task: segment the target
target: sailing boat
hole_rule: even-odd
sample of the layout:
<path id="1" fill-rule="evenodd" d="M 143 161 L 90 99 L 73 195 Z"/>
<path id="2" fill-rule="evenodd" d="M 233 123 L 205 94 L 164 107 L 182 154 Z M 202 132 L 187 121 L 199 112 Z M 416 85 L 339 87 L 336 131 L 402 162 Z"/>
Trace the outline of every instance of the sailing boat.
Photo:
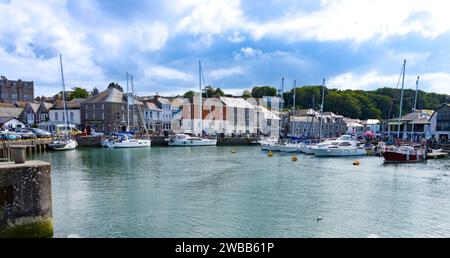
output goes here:
<path id="1" fill-rule="evenodd" d="M 151 147 L 151 139 L 136 139 L 132 138 L 131 134 L 125 133 L 121 134 L 117 134 L 106 140 L 104 143 L 105 146 L 111 148 L 134 148 Z M 135 124 L 134 117 L 134 89 L 133 76 L 126 73 L 127 79 L 127 133 L 130 129 L 129 124 L 129 107 L 131 102 L 132 111 L 133 125 Z M 132 93 L 129 93 L 129 86 L 128 81 L 129 77 L 131 79 Z M 145 131 L 148 136 L 148 132 L 145 121 L 143 121 Z"/>
<path id="2" fill-rule="evenodd" d="M 60 53 L 60 65 L 62 81 L 62 88 L 63 106 L 63 110 L 64 114 L 63 115 L 65 128 L 64 132 L 64 136 L 55 140 L 51 143 L 48 146 L 58 151 L 65 150 L 72 150 L 76 148 L 78 144 L 75 140 L 69 138 L 70 127 L 69 124 L 68 117 L 68 113 L 66 108 L 65 91 L 65 84 L 63 70 L 62 60 L 62 56 Z"/>
<path id="3" fill-rule="evenodd" d="M 168 140 L 168 145 L 171 146 L 217 146 L 217 139 L 208 139 L 200 137 L 196 137 L 191 136 L 184 134 L 177 134 L 176 136 Z M 199 104 L 198 102 L 199 110 L 199 126 L 200 136 L 203 134 L 203 128 L 202 109 L 203 105 L 202 104 L 202 77 L 204 81 L 202 70 L 201 61 L 199 61 Z"/>
<path id="4" fill-rule="evenodd" d="M 387 149 L 383 152 L 384 162 L 387 163 L 402 163 L 423 162 L 426 158 L 426 154 L 425 150 L 421 148 L 420 144 L 414 144 L 410 145 L 392 146 L 385 148 Z M 404 80 L 405 76 L 406 66 L 406 60 L 404 60 L 402 71 L 402 86 L 401 93 L 400 104 L 397 138 L 400 139 L 400 127 L 402 114 L 403 102 Z M 416 87 L 416 94 L 417 92 L 417 88 L 418 82 L 417 80 Z M 416 99 L 417 101 L 417 94 Z"/>

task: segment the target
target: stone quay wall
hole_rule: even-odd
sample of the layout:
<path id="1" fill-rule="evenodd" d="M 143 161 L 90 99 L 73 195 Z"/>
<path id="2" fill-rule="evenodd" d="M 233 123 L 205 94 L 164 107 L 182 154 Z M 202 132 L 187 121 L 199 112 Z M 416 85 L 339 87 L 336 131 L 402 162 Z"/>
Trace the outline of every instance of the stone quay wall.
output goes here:
<path id="1" fill-rule="evenodd" d="M 51 164 L 40 161 L 28 161 L 22 164 L 16 164 L 10 163 L 0 164 L 0 238 L 46 238 L 53 237 L 52 205 L 51 190 Z"/>

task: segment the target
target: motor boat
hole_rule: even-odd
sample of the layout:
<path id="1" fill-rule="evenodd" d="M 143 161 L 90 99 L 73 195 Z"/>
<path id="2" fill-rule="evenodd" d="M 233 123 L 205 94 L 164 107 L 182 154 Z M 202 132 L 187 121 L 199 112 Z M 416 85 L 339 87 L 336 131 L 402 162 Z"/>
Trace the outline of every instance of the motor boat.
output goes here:
<path id="1" fill-rule="evenodd" d="M 216 146 L 217 144 L 217 139 L 208 139 L 199 137 L 195 137 L 184 134 L 177 134 L 175 137 L 168 140 L 168 145 L 171 146 Z"/>
<path id="2" fill-rule="evenodd" d="M 420 147 L 422 146 L 416 146 L 404 145 L 402 146 L 392 146 L 386 147 L 386 148 L 383 153 L 384 161 L 386 163 L 406 163 L 421 162 L 425 161 L 426 157 L 425 150 Z"/>
<path id="3" fill-rule="evenodd" d="M 104 142 L 104 145 L 109 148 L 138 148 L 151 147 L 151 141 L 149 138 L 148 140 L 142 139 L 134 139 L 129 136 L 130 135 L 124 134 L 118 134 L 117 137 L 112 137 Z"/>
<path id="4" fill-rule="evenodd" d="M 278 141 L 279 141 L 278 138 L 269 138 L 265 139 L 261 139 L 260 142 L 260 143 L 262 150 L 268 150 L 272 151 L 275 150 L 279 150 Z"/>
<path id="5" fill-rule="evenodd" d="M 312 155 L 314 154 L 313 149 L 317 148 L 318 144 L 313 144 L 301 143 L 300 146 L 300 152 L 308 155 Z M 326 142 L 322 143 L 320 144 L 329 144 Z"/>
<path id="6" fill-rule="evenodd" d="M 55 140 L 51 143 L 48 146 L 53 149 L 59 151 L 67 150 L 71 150 L 75 149 L 78 145 L 78 144 L 75 140 L 67 138 L 60 138 L 62 139 L 57 139 Z"/>
<path id="7" fill-rule="evenodd" d="M 355 138 L 349 135 L 344 135 L 333 141 L 327 141 L 329 142 L 318 144 L 317 148 L 313 148 L 312 151 L 315 155 L 319 157 L 328 156 L 363 156 L 367 155 L 366 150 L 363 145 L 358 142 Z"/>
<path id="8" fill-rule="evenodd" d="M 292 153 L 296 152 L 300 152 L 301 150 L 301 144 L 299 143 L 286 143 L 279 145 L 279 151 L 284 152 Z"/>

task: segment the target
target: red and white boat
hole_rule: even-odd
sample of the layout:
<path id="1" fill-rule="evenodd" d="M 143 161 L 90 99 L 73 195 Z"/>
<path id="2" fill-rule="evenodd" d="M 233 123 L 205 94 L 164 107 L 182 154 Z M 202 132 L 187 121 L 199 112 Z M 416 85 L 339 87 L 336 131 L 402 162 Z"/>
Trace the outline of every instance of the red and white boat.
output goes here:
<path id="1" fill-rule="evenodd" d="M 384 161 L 386 163 L 408 163 L 421 162 L 425 161 L 426 157 L 424 149 L 411 146 L 400 146 L 398 147 L 387 147 L 383 153 Z"/>

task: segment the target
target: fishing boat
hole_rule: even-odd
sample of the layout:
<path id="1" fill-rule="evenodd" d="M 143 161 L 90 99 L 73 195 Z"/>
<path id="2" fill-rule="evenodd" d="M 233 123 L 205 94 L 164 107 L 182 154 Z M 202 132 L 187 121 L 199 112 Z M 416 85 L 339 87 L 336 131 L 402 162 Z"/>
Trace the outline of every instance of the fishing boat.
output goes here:
<path id="1" fill-rule="evenodd" d="M 338 157 L 339 156 L 363 156 L 367 155 L 366 149 L 364 147 L 359 141 L 350 135 L 344 135 L 333 141 L 327 142 L 327 146 L 320 146 L 320 143 L 317 148 L 312 149 L 314 155 L 319 157 L 330 156 Z"/>
<path id="2" fill-rule="evenodd" d="M 421 162 L 425 161 L 426 157 L 426 152 L 422 149 L 420 145 L 405 145 L 403 146 L 397 146 L 399 147 L 393 146 L 387 147 L 383 153 L 384 161 L 386 163 L 410 163 Z"/>
<path id="3" fill-rule="evenodd" d="M 170 146 L 216 146 L 217 144 L 217 139 L 209 139 L 198 137 L 194 137 L 184 134 L 178 134 L 173 138 L 169 139 L 168 144 Z"/>
<path id="4" fill-rule="evenodd" d="M 60 53 L 60 65 L 62 84 L 63 109 L 64 115 L 63 114 L 64 124 L 65 130 L 63 131 L 63 135 L 51 142 L 48 146 L 53 149 L 59 151 L 70 150 L 74 150 L 78 145 L 78 144 L 75 140 L 71 139 L 70 138 L 70 134 L 68 133 L 71 129 L 68 120 L 68 113 L 66 108 L 65 91 L 65 85 L 63 67 L 62 60 L 62 56 Z"/>

